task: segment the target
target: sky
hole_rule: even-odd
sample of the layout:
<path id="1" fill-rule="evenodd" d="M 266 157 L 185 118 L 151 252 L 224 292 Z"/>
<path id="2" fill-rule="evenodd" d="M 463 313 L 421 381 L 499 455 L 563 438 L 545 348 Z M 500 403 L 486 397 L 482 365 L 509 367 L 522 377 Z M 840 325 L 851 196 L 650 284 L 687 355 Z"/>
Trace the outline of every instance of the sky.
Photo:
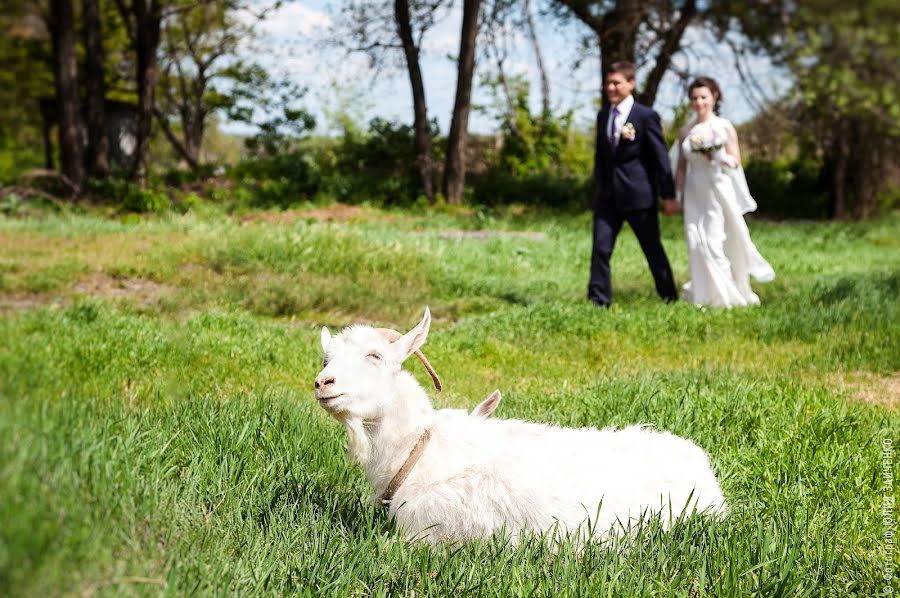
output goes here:
<path id="1" fill-rule="evenodd" d="M 376 74 L 364 56 L 349 54 L 335 45 L 333 26 L 340 4 L 334 0 L 297 0 L 286 3 L 259 27 L 260 38 L 246 52 L 248 57 L 259 61 L 279 77 L 286 77 L 309 90 L 300 103 L 316 116 L 318 134 L 338 133 L 336 114 L 345 111 L 358 122 L 365 123 L 375 116 L 411 124 L 413 111 L 409 81 L 405 69 L 383 69 Z M 599 53 L 584 57 L 578 46 L 587 28 L 575 20 L 566 25 L 545 17 L 536 19 L 537 33 L 550 79 L 551 105 L 557 114 L 573 110 L 576 124 L 585 129 L 592 127 L 600 94 Z M 687 51 L 676 58 L 675 65 L 696 75 L 704 74 L 718 79 L 725 99 L 722 115 L 738 124 L 752 117 L 761 97 L 772 99 L 787 87 L 784 78 L 766 59 L 754 57 L 743 64 L 759 84 L 760 90 L 748 89 L 743 85 L 734 65 L 734 57 L 727 44 L 718 44 L 706 30 L 688 29 L 683 44 Z M 447 133 L 452 112 L 456 82 L 456 66 L 453 57 L 458 53 L 461 9 L 457 7 L 424 36 L 421 60 L 429 117 L 437 119 L 441 132 Z M 539 77 L 532 48 L 521 31 L 511 31 L 509 56 L 506 63 L 507 73 L 525 75 L 531 84 L 533 109 L 539 111 Z M 663 81 L 654 107 L 665 121 L 671 119 L 674 109 L 684 101 L 684 89 L 674 75 L 668 75 Z M 470 116 L 469 132 L 488 134 L 497 131 L 498 122 L 488 114 L 474 110 Z M 487 105 L 492 102 L 488 90 L 477 84 L 478 74 L 491 66 L 484 61 L 477 63 L 473 105 Z M 228 132 L 242 133 L 241 125 L 224 126 Z"/>

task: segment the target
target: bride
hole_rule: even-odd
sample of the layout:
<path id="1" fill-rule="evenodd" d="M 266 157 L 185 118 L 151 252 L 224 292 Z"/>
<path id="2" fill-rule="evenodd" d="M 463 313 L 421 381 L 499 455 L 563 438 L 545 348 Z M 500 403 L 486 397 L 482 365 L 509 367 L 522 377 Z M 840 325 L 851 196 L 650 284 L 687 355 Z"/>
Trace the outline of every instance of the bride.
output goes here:
<path id="1" fill-rule="evenodd" d="M 679 140 L 673 149 L 677 156 L 675 183 L 683 208 L 691 280 L 684 285 L 684 298 L 696 304 L 717 307 L 729 307 L 759 304 L 759 298 L 750 287 L 749 276 L 761 282 L 771 281 L 776 274 L 751 241 L 743 215 L 758 207 L 749 192 L 742 168 L 736 130 L 729 121 L 718 116 L 721 94 L 717 83 L 709 77 L 699 77 L 691 83 L 688 91 L 692 108 L 697 116 L 679 132 Z"/>

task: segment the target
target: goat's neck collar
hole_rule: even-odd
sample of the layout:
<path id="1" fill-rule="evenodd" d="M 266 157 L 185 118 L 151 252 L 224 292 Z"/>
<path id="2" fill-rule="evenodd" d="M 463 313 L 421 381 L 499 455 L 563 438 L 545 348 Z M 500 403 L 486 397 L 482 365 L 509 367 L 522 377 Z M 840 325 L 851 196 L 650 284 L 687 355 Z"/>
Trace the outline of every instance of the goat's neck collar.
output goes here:
<path id="1" fill-rule="evenodd" d="M 381 497 L 380 504 L 388 508 L 397 491 L 407 478 L 424 452 L 431 438 L 431 428 L 426 428 L 420 436 L 403 464 L 391 480 Z"/>

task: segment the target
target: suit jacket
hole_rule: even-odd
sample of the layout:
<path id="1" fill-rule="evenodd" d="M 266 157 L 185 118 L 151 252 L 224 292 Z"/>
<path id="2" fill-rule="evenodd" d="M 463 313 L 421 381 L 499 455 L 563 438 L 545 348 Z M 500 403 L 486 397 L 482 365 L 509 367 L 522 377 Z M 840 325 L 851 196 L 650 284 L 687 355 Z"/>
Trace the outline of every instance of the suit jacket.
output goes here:
<path id="1" fill-rule="evenodd" d="M 602 109 L 598 114 L 594 174 L 597 190 L 594 209 L 613 207 L 619 211 L 627 211 L 647 209 L 656 206 L 658 197 L 675 198 L 675 189 L 668 154 L 664 139 L 659 115 L 650 108 L 635 102 L 626 120 L 633 125 L 636 135 L 632 141 L 621 136 L 616 146 L 612 148 L 607 135 L 609 108 Z"/>

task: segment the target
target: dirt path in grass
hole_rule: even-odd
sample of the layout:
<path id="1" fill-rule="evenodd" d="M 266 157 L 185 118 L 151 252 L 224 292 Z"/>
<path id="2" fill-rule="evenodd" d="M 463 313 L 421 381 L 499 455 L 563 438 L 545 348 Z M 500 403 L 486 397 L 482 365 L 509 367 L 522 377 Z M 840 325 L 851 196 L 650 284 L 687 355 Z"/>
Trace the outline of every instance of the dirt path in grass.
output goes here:
<path id="1" fill-rule="evenodd" d="M 93 273 L 77 282 L 66 289 L 49 293 L 18 293 L 0 294 L 0 313 L 53 305 L 61 307 L 70 305 L 76 298 L 86 296 L 126 301 L 142 308 L 150 307 L 176 292 L 177 287 L 142 278 L 113 277 L 103 273 Z"/>
<path id="2" fill-rule="evenodd" d="M 391 215 L 374 209 L 336 203 L 329 206 L 314 208 L 293 210 L 256 212 L 241 216 L 239 220 L 244 223 L 291 224 L 300 220 L 309 220 L 325 222 L 374 221 L 390 222 L 394 219 Z M 459 240 L 465 239 L 482 240 L 501 237 L 506 238 L 510 237 L 541 241 L 546 239 L 546 234 L 542 232 L 481 229 L 477 230 L 443 229 L 437 233 L 441 238 Z"/>
<path id="3" fill-rule="evenodd" d="M 855 400 L 880 405 L 895 411 L 900 404 L 900 372 L 887 376 L 882 376 L 871 372 L 859 371 L 851 372 L 837 373 L 830 375 L 829 379 L 837 389 L 845 391 Z"/>
<path id="4" fill-rule="evenodd" d="M 390 216 L 358 206 L 354 206 L 338 203 L 329 206 L 317 208 L 288 210 L 282 211 L 267 211 L 255 212 L 241 216 L 238 221 L 246 223 L 290 224 L 300 220 L 313 220 L 321 222 L 335 221 L 340 222 L 359 220 L 389 220 Z"/>

